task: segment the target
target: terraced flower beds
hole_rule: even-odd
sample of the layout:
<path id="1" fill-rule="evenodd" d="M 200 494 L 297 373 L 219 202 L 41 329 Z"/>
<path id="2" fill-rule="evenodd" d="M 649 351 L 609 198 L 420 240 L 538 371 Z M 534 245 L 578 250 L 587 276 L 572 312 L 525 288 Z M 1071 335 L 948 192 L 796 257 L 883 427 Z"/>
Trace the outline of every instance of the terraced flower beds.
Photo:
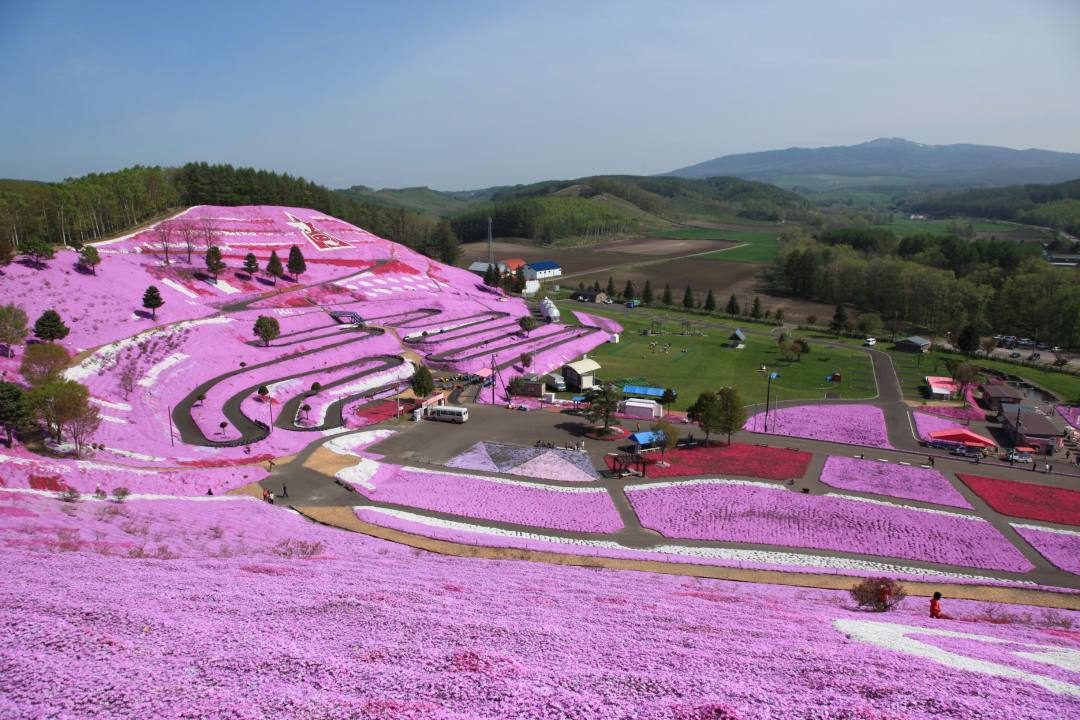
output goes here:
<path id="1" fill-rule="evenodd" d="M 1013 528 L 1042 555 L 1055 566 L 1063 570 L 1076 574 L 1080 574 L 1080 532 L 1062 529 L 1042 527 L 1017 523 L 1012 523 Z"/>
<path id="2" fill-rule="evenodd" d="M 671 720 L 796 718 L 950 720 L 993 718 L 1056 720 L 1075 714 L 1077 674 L 1061 662 L 1080 648 L 1074 632 L 1049 627 L 1051 616 L 1034 607 L 1009 607 L 1011 613 L 1032 618 L 1005 625 L 936 622 L 926 617 L 926 599 L 913 597 L 885 616 L 854 612 L 844 592 L 437 555 L 327 528 L 257 501 L 104 504 L 80 503 L 69 517 L 53 499 L 29 498 L 16 504 L 0 493 L 0 539 L 7 560 L 0 596 L 1 659 L 5 681 L 0 714 L 8 718 L 336 718 L 375 720 L 550 718 Z M 948 599 L 946 610 L 964 619 L 986 616 L 985 604 Z M 1046 653 L 1060 664 L 1019 658 L 1016 651 Z M 919 655 L 927 637 L 942 649 L 931 656 Z M 932 634 L 960 630 L 964 636 Z"/>
<path id="3" fill-rule="evenodd" d="M 1080 526 L 1080 491 L 992 478 L 968 474 L 958 473 L 957 477 L 966 484 L 993 509 L 1004 515 L 1015 517 Z"/>
<path id="4" fill-rule="evenodd" d="M 369 481 L 370 488 L 359 488 L 361 493 L 372 500 L 486 521 L 581 532 L 616 532 L 624 526 L 606 490 L 602 488 L 564 487 L 546 485 L 389 465 L 383 465 Z"/>
<path id="5" fill-rule="evenodd" d="M 489 471 L 552 480 L 574 482 L 593 482 L 598 476 L 587 455 L 578 451 L 555 448 L 526 447 L 490 442 L 479 442 L 466 451 L 447 461 L 446 466 L 459 469 Z"/>
<path id="6" fill-rule="evenodd" d="M 1074 428 L 1080 429 L 1080 406 L 1067 406 L 1059 405 L 1057 408 L 1057 412 Z"/>
<path id="7" fill-rule="evenodd" d="M 899 498 L 918 500 L 950 506 L 971 509 L 970 503 L 952 486 L 944 475 L 932 469 L 837 456 L 830 456 L 826 461 L 820 478 L 823 483 L 844 490 L 872 493 Z"/>
<path id="8" fill-rule="evenodd" d="M 876 406 L 856 404 L 816 404 L 782 408 L 769 411 L 768 434 L 788 436 L 890 449 L 883 411 Z M 754 432 L 766 433 L 764 412 L 750 416 L 742 429 Z"/>
<path id="9" fill-rule="evenodd" d="M 757 446 L 733 442 L 731 445 L 715 445 L 673 449 L 665 451 L 661 465 L 659 453 L 654 454 L 645 470 L 646 477 L 679 477 L 715 474 L 750 477 L 779 481 L 803 478 L 812 457 L 811 453 L 793 450 Z M 605 457 L 610 469 L 614 469 L 613 458 Z"/>
<path id="10" fill-rule="evenodd" d="M 788 491 L 784 487 L 747 481 L 704 480 L 679 483 L 656 483 L 627 487 L 627 494 L 642 524 L 666 537 L 800 547 L 856 553 L 977 568 L 1024 572 L 1033 568 L 1023 555 L 986 521 L 973 516 L 944 511 L 919 509 L 839 495 L 812 496 Z"/>

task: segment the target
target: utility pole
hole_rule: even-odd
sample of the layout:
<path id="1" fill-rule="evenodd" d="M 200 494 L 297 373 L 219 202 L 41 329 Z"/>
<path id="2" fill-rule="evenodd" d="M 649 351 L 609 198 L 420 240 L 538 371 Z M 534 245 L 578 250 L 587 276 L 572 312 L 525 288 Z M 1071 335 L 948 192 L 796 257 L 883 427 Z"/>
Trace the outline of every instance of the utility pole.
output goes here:
<path id="1" fill-rule="evenodd" d="M 493 243 L 492 220 L 492 216 L 487 216 L 487 233 L 488 255 L 488 260 L 489 266 L 493 267 L 495 265 Z"/>
<path id="2" fill-rule="evenodd" d="M 171 406 L 167 406 L 169 424 L 170 436 L 170 445 L 175 447 L 174 434 L 172 415 L 172 411 Z"/>
<path id="3" fill-rule="evenodd" d="M 267 402 L 269 414 L 269 421 L 270 419 L 268 430 L 268 434 L 272 433 L 273 423 L 272 403 L 270 400 L 269 395 L 267 398 Z"/>
<path id="4" fill-rule="evenodd" d="M 768 376 L 767 390 L 766 407 L 764 422 L 764 432 L 768 433 L 768 423 L 769 407 L 771 395 L 771 384 L 772 380 L 779 377 L 779 373 L 775 372 L 770 372 Z"/>
<path id="5" fill-rule="evenodd" d="M 496 403 L 496 373 L 495 354 L 491 354 L 491 380 L 492 384 L 491 397 L 491 403 L 494 407 Z M 489 219 L 489 228 L 490 226 L 490 217 Z"/>

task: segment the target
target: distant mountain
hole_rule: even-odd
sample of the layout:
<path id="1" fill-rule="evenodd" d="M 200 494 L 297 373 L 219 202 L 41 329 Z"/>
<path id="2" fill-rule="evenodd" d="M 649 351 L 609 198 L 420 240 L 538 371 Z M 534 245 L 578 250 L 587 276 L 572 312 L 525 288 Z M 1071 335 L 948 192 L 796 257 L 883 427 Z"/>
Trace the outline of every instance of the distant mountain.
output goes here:
<path id="1" fill-rule="evenodd" d="M 1058 182 L 1080 177 L 1080 154 L 1033 149 L 1019 150 L 1001 147 L 969 144 L 927 145 L 896 138 L 883 138 L 856 145 L 815 148 L 795 148 L 725 156 L 672 171 L 668 175 L 686 178 L 729 176 L 772 182 L 783 187 L 814 191 L 849 186 L 973 185 L 978 186 Z"/>

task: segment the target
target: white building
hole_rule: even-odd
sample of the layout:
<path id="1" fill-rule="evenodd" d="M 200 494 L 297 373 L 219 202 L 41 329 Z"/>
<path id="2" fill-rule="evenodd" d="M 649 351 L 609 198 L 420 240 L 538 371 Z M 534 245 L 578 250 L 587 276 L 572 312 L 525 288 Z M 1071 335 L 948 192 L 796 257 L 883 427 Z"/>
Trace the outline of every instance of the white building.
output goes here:
<path id="1" fill-rule="evenodd" d="M 623 414 L 636 419 L 657 420 L 663 417 L 663 408 L 659 403 L 654 400 L 637 398 L 629 398 L 621 403 L 620 410 Z"/>
<path id="2" fill-rule="evenodd" d="M 526 279 L 541 280 L 545 280 L 562 276 L 562 270 L 560 265 L 553 261 L 539 261 L 526 265 L 524 272 Z"/>
<path id="3" fill-rule="evenodd" d="M 582 391 L 590 389 L 595 385 L 595 374 L 601 367 L 595 360 L 589 359 L 583 359 L 575 362 L 566 364 L 563 369 L 564 378 L 571 390 Z"/>

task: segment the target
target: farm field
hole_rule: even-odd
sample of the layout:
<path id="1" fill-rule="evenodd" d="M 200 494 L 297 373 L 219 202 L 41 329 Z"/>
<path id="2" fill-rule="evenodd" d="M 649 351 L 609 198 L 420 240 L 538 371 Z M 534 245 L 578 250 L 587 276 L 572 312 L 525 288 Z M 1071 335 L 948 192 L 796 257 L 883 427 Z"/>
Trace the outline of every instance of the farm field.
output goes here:
<path id="1" fill-rule="evenodd" d="M 976 233 L 1001 235 L 1016 230 L 1018 226 L 1013 224 L 988 220 L 962 218 L 911 220 L 905 217 L 897 217 L 891 223 L 872 226 L 878 229 L 890 230 L 899 237 L 920 234 L 930 234 L 941 235 L 948 234 L 954 226 L 966 229 L 969 225 Z"/>
<path id="2" fill-rule="evenodd" d="M 628 312 L 608 306 L 583 305 L 587 312 L 617 319 L 626 328 L 619 343 L 601 345 L 589 354 L 602 365 L 601 378 L 674 387 L 680 394 L 675 409 L 687 409 L 701 391 L 714 390 L 725 385 L 736 385 L 746 404 L 765 402 L 767 382 L 759 367 L 764 364 L 782 375 L 772 383 L 772 400 L 822 399 L 826 392 L 836 392 L 844 399 L 866 398 L 876 394 L 871 364 L 864 352 L 853 348 L 827 348 L 817 345 L 801 361 L 788 362 L 781 359 L 774 339 L 758 335 L 749 335 L 742 351 L 727 347 L 731 330 L 723 327 L 720 320 L 649 308 Z M 683 318 L 708 324 L 706 337 L 673 335 L 645 336 L 639 333 L 651 327 L 650 317 L 662 317 L 669 329 L 678 331 Z M 673 344 L 670 353 L 653 353 L 648 345 L 654 341 Z M 825 383 L 825 376 L 835 371 L 842 372 L 843 383 Z M 577 303 L 563 302 L 560 306 L 565 310 L 576 307 Z"/>

